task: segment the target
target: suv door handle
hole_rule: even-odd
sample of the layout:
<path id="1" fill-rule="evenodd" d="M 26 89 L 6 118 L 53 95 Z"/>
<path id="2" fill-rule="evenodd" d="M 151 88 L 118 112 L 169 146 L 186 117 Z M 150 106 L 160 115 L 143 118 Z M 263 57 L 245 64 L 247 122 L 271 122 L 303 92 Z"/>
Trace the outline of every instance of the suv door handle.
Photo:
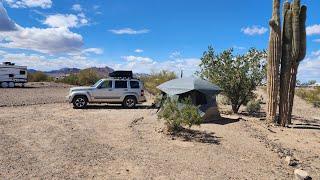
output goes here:
<path id="1" fill-rule="evenodd" d="M 108 91 L 114 91 L 112 89 L 108 89 Z"/>
<path id="2" fill-rule="evenodd" d="M 124 91 L 128 91 L 128 89 L 124 89 Z"/>

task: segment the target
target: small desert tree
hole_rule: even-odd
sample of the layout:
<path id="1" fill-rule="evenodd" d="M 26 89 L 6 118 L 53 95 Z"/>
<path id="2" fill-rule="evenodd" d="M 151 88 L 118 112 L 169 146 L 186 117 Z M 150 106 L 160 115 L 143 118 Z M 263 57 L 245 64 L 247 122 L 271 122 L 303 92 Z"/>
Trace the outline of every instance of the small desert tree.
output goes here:
<path id="1" fill-rule="evenodd" d="M 233 55 L 233 49 L 226 50 L 221 53 L 216 55 L 213 48 L 209 46 L 208 51 L 204 52 L 202 59 L 201 57 L 200 70 L 198 73 L 201 77 L 210 81 L 216 84 L 222 88 L 224 94 L 230 99 L 232 107 L 233 112 L 236 113 L 239 111 L 240 106 L 247 103 L 254 95 L 254 91 L 256 87 L 260 85 L 266 76 L 265 60 L 266 56 L 266 51 L 259 51 L 253 48 L 249 50 L 246 54 L 242 55 Z"/>
<path id="2" fill-rule="evenodd" d="M 95 83 L 99 80 L 99 77 L 97 71 L 96 71 L 92 69 L 84 69 L 83 71 L 82 69 L 78 75 L 78 78 L 80 85 L 91 85 Z"/>

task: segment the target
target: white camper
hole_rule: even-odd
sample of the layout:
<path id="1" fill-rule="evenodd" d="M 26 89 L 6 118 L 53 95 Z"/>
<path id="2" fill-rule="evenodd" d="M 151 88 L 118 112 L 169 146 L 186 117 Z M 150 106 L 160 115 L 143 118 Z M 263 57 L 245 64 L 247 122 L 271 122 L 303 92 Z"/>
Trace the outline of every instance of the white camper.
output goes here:
<path id="1" fill-rule="evenodd" d="M 4 88 L 8 88 L 8 87 L 12 88 L 15 87 L 16 84 L 21 84 L 23 87 L 26 82 L 27 84 L 27 67 L 25 66 L 17 66 L 13 63 L 9 62 L 2 62 L 4 63 L 0 64 L 0 86 Z"/>

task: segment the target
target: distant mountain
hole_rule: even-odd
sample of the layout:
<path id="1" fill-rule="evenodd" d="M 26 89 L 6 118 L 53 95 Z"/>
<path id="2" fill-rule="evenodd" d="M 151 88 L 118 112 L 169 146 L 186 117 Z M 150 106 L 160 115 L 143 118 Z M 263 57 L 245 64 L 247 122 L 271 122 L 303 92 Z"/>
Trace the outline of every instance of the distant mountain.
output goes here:
<path id="1" fill-rule="evenodd" d="M 38 71 L 34 69 L 27 69 L 28 73 L 34 73 Z"/>
<path id="2" fill-rule="evenodd" d="M 61 68 L 63 69 L 48 71 L 42 71 L 49 76 L 54 77 L 58 77 L 65 76 L 69 74 L 77 74 L 83 69 L 73 68 Z M 96 67 L 86 68 L 89 69 L 95 70 L 100 77 L 108 77 L 110 73 L 114 71 L 112 68 L 106 66 L 101 68 Z M 39 70 L 29 69 L 28 70 L 29 73 L 34 73 L 38 71 Z"/>
<path id="3" fill-rule="evenodd" d="M 54 77 L 64 76 L 68 74 L 75 74 L 79 73 L 81 69 L 75 68 L 61 68 L 63 69 L 49 71 L 43 72 L 45 73 L 49 76 Z"/>
<path id="4" fill-rule="evenodd" d="M 108 74 L 114 71 L 112 68 L 105 66 L 107 67 L 101 68 L 93 67 L 88 69 L 91 69 L 97 72 L 97 74 L 101 77 L 107 77 L 110 75 Z"/>

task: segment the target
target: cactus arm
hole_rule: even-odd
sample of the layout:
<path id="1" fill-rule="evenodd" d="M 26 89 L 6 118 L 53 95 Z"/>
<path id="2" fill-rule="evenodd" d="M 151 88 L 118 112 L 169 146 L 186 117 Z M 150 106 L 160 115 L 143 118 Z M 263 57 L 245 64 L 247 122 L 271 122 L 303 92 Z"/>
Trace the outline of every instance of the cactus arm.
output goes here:
<path id="1" fill-rule="evenodd" d="M 300 37 L 301 33 L 300 32 L 300 0 L 294 0 L 292 4 L 291 10 L 292 12 L 292 30 L 293 34 L 292 38 L 292 58 L 293 60 L 297 60 L 299 56 L 300 48 L 301 50 L 300 46 L 301 42 Z"/>
<path id="2" fill-rule="evenodd" d="M 299 52 L 298 63 L 304 59 L 306 55 L 307 43 L 306 36 L 306 29 L 307 7 L 303 5 L 300 10 L 300 42 L 301 40 L 300 48 Z"/>

